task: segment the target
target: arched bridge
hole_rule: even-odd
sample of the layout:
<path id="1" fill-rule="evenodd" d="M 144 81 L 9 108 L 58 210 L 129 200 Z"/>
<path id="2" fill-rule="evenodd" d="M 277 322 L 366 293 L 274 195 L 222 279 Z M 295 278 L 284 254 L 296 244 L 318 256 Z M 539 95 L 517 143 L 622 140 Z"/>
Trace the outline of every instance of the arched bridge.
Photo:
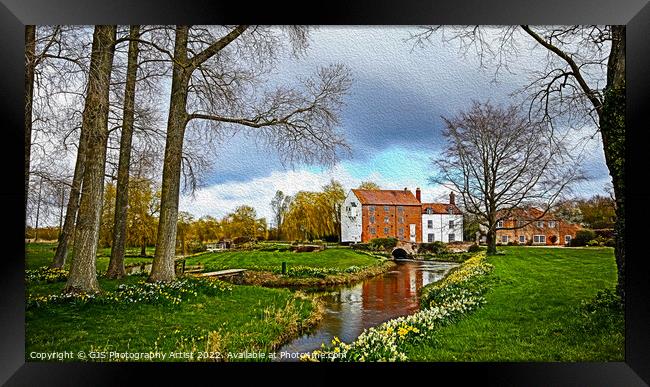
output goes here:
<path id="1" fill-rule="evenodd" d="M 393 248 L 392 253 L 393 258 L 398 259 L 407 259 L 413 257 L 417 252 L 418 248 L 418 244 L 413 242 L 408 242 L 398 241 L 397 245 Z"/>

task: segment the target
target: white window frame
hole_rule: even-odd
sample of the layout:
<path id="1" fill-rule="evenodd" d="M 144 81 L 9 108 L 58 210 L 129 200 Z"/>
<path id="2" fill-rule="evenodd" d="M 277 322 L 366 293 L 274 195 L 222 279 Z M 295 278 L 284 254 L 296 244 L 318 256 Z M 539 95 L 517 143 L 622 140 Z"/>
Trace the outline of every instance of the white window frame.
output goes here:
<path id="1" fill-rule="evenodd" d="M 538 221 L 537 220 L 536 225 L 538 228 L 543 228 L 544 226 L 544 221 Z"/>
<path id="2" fill-rule="evenodd" d="M 427 228 L 429 229 L 433 229 L 433 220 L 427 220 Z"/>
<path id="3" fill-rule="evenodd" d="M 519 238 L 519 243 L 524 243 L 526 242 L 526 238 L 525 235 L 520 235 Z"/>
<path id="4" fill-rule="evenodd" d="M 509 235 L 502 235 L 501 238 L 501 243 L 508 243 L 509 241 Z"/>
<path id="5" fill-rule="evenodd" d="M 374 227 L 370 227 L 370 234 L 375 235 L 376 235 L 376 228 Z"/>
<path id="6" fill-rule="evenodd" d="M 448 242 L 455 242 L 455 233 L 449 233 L 448 236 Z"/>
<path id="7" fill-rule="evenodd" d="M 533 235 L 533 243 L 536 244 L 546 244 L 546 236 L 544 235 L 538 234 L 540 235 Z"/>
<path id="8" fill-rule="evenodd" d="M 565 244 L 569 244 L 571 242 L 572 238 L 572 236 L 570 235 L 565 235 Z"/>
<path id="9" fill-rule="evenodd" d="M 450 229 L 454 229 L 455 225 L 455 221 L 452 219 L 453 220 L 449 220 L 449 227 Z"/>
<path id="10" fill-rule="evenodd" d="M 385 216 L 384 219 L 384 223 L 388 223 L 386 224 L 390 223 L 390 218 L 389 216 Z"/>
<path id="11" fill-rule="evenodd" d="M 428 243 L 431 243 L 435 241 L 435 234 L 433 233 L 428 233 L 427 235 L 427 239 Z"/>
<path id="12" fill-rule="evenodd" d="M 548 227 L 551 228 L 555 228 L 555 223 L 557 222 L 553 221 L 549 221 L 548 223 Z"/>
<path id="13" fill-rule="evenodd" d="M 499 220 L 497 223 L 496 227 L 499 228 L 503 228 L 504 226 L 504 222 L 503 220 Z"/>

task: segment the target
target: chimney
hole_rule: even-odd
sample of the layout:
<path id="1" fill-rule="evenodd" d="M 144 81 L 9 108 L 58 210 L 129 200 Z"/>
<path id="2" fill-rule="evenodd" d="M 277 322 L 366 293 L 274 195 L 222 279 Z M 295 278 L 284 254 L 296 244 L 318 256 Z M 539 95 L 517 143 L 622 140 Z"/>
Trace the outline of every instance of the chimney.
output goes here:
<path id="1" fill-rule="evenodd" d="M 421 192 L 420 188 L 416 188 L 416 198 L 420 203 L 421 201 Z"/>
<path id="2" fill-rule="evenodd" d="M 405 192 L 409 190 L 408 189 L 406 186 L 404 189 Z"/>
<path id="3" fill-rule="evenodd" d="M 455 194 L 452 192 L 450 192 L 449 198 L 449 202 L 451 205 L 455 205 Z"/>

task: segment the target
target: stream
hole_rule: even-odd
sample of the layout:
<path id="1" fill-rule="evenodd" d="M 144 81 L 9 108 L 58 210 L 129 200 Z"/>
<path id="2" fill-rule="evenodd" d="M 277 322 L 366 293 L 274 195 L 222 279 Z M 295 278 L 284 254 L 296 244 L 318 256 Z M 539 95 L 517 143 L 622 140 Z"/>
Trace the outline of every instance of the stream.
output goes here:
<path id="1" fill-rule="evenodd" d="M 318 326 L 309 333 L 295 339 L 278 350 L 276 359 L 280 361 L 297 361 L 299 357 L 295 353 L 307 353 L 320 348 L 322 343 L 329 345 L 335 336 L 349 344 L 367 328 L 375 326 L 394 318 L 415 313 L 419 308 L 418 292 L 423 286 L 441 280 L 451 268 L 458 266 L 455 262 L 407 261 L 396 261 L 397 265 L 393 270 L 353 285 L 340 286 L 318 291 L 325 308 L 323 317 Z"/>

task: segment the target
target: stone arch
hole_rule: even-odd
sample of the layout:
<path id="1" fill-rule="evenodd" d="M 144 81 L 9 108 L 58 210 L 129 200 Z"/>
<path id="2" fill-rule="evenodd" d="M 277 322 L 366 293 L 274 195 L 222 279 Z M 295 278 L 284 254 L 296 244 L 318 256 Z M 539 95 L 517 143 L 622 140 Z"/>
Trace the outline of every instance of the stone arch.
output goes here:
<path id="1" fill-rule="evenodd" d="M 405 249 L 398 247 L 392 251 L 392 254 L 393 258 L 398 259 L 405 259 L 409 258 L 409 254 Z"/>

